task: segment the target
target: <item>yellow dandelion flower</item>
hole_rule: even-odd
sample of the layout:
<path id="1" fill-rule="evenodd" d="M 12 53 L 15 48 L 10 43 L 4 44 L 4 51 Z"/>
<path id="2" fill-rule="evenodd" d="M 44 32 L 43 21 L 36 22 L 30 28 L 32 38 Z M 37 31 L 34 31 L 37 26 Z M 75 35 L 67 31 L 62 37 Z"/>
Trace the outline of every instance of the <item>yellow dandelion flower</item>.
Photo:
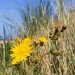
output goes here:
<path id="1" fill-rule="evenodd" d="M 44 43 L 47 43 L 48 40 L 46 38 L 42 37 L 39 38 L 40 42 L 40 46 L 43 46 Z"/>
<path id="2" fill-rule="evenodd" d="M 47 43 L 48 40 L 46 38 L 42 37 L 39 38 L 40 42 L 45 43 Z"/>
<path id="3" fill-rule="evenodd" d="M 28 38 L 25 38 L 21 43 L 13 46 L 10 51 L 12 52 L 10 55 L 10 56 L 13 60 L 12 59 L 12 64 L 15 64 L 24 60 L 24 62 L 25 60 L 26 62 L 28 55 L 29 57 L 32 52 L 32 46 L 29 45 L 31 44 L 29 40 L 29 44 L 28 42 Z"/>
<path id="4" fill-rule="evenodd" d="M 14 40 L 16 43 L 20 43 L 20 39 L 17 37 L 15 37 Z"/>

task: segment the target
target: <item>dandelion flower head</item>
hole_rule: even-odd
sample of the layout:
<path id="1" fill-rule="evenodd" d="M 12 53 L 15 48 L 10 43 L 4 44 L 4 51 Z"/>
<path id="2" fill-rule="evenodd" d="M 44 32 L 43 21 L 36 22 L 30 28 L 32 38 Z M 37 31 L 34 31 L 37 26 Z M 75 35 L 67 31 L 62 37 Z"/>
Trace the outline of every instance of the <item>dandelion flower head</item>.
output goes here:
<path id="1" fill-rule="evenodd" d="M 18 43 L 20 42 L 20 39 L 17 37 L 15 37 L 14 40 L 17 44 Z"/>
<path id="2" fill-rule="evenodd" d="M 40 42 L 47 43 L 48 40 L 44 37 L 41 37 L 39 38 Z"/>
<path id="3" fill-rule="evenodd" d="M 13 46 L 10 51 L 12 52 L 10 55 L 11 59 L 12 57 L 12 62 L 11 62 L 13 65 L 18 63 L 24 60 L 24 62 L 25 60 L 26 62 L 28 55 L 29 57 L 32 52 L 32 46 L 29 46 L 32 44 L 30 39 L 28 37 L 26 38 L 19 44 Z"/>

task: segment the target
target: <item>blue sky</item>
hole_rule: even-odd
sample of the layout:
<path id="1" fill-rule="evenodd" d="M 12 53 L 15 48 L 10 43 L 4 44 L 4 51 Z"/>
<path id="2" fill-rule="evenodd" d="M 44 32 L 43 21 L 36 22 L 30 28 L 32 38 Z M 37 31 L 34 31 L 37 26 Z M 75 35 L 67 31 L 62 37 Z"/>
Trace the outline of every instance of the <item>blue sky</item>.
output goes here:
<path id="1" fill-rule="evenodd" d="M 18 4 L 21 4 L 22 6 L 21 1 L 18 0 L 17 1 L 15 0 L 0 0 L 0 35 L 4 36 L 3 35 L 3 24 L 6 25 L 4 23 L 6 20 L 4 16 L 11 16 L 11 13 L 17 20 L 17 18 L 20 19 L 20 17 L 18 11 L 16 10 L 17 6 L 17 2 L 18 1 Z"/>
<path id="2" fill-rule="evenodd" d="M 8 17 L 12 17 L 13 16 L 15 20 L 20 20 L 21 18 L 20 19 L 20 14 L 18 10 L 16 9 L 20 8 L 18 6 L 24 7 L 26 5 L 27 0 L 6 0 L 0 0 L 0 35 L 3 36 L 4 36 L 3 33 L 3 25 L 7 25 L 5 24 L 6 20 L 5 17 L 7 16 Z M 36 7 L 37 4 L 35 2 L 36 0 L 33 0 L 31 1 L 32 0 L 28 0 L 29 1 L 31 2 L 33 1 L 33 3 L 32 6 L 35 5 Z M 38 4 L 39 2 L 39 0 L 38 0 L 37 1 Z M 22 8 L 24 9 L 26 8 Z"/>
<path id="3" fill-rule="evenodd" d="M 6 21 L 5 16 L 11 17 L 9 16 L 13 16 L 15 20 L 20 20 L 21 19 L 20 16 L 18 9 L 17 11 L 18 7 L 19 6 L 23 7 L 22 6 L 24 7 L 25 5 L 27 1 L 28 0 L 0 0 L 0 35 L 3 36 L 4 36 L 3 33 L 3 24 L 4 26 Z M 32 0 L 33 1 L 33 5 L 37 5 L 35 3 L 35 0 Z M 38 1 L 39 1 L 40 0 L 38 0 Z M 24 9 L 25 9 L 26 8 L 24 8 Z M 31 0 L 30 0 L 30 1 L 31 1 Z"/>

